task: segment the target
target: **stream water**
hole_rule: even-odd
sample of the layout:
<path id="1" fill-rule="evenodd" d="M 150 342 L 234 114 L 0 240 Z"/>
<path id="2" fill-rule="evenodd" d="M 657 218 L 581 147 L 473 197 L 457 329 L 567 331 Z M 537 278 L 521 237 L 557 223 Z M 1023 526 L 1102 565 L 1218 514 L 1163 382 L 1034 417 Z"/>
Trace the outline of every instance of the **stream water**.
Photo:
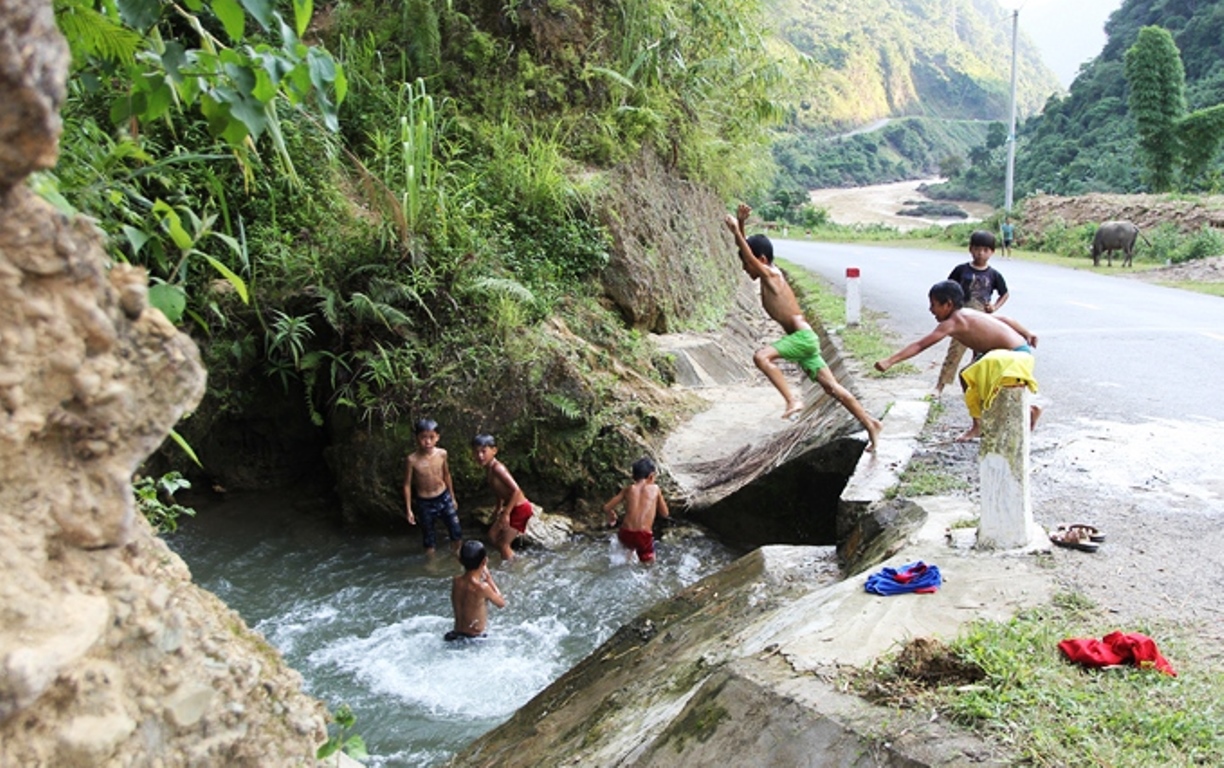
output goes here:
<path id="1" fill-rule="evenodd" d="M 365 738 L 373 766 L 428 766 L 441 764 L 471 741 L 496 726 L 641 611 L 729 563 L 735 555 L 711 538 L 668 535 L 658 545 L 657 563 L 647 568 L 633 561 L 610 533 L 601 538 L 576 540 L 560 551 L 529 550 L 510 564 L 491 556 L 490 567 L 509 604 L 503 611 L 490 606 L 489 638 L 471 642 L 446 644 L 441 637 L 454 623 L 449 601 L 450 579 L 462 569 L 449 555 L 425 556 L 416 533 L 385 535 L 347 531 L 312 504 L 295 503 L 279 495 L 233 495 L 222 503 L 192 500 L 198 516 L 181 520 L 180 529 L 166 540 L 188 564 L 197 583 L 215 593 L 280 650 L 290 664 L 304 675 L 307 691 L 334 707 L 346 702 L 357 716 L 355 731 Z"/>

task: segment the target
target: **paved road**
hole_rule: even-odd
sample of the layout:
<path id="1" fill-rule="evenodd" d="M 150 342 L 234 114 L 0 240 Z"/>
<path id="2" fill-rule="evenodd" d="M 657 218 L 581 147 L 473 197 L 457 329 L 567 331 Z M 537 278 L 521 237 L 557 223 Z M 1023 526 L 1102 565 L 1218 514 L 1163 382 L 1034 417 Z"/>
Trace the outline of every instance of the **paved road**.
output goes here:
<path id="1" fill-rule="evenodd" d="M 1046 418 L 1055 423 L 1086 417 L 1132 424 L 1146 419 L 1211 420 L 1224 423 L 1224 299 L 1114 277 L 1119 267 L 1095 273 L 994 257 L 991 262 L 1006 278 L 1012 295 L 1002 313 L 1015 317 L 1039 337 L 1037 374 L 1043 396 L 1049 399 Z M 955 265 L 967 260 L 968 254 L 887 247 L 780 241 L 775 248 L 779 257 L 808 268 L 842 288 L 846 266 L 859 266 L 864 307 L 887 313 L 886 323 L 908 343 L 935 327 L 928 309 L 927 291 L 934 282 L 945 278 Z M 933 353 L 928 351 L 919 363 L 942 360 L 943 344 Z M 931 372 L 932 386 L 938 370 Z"/>

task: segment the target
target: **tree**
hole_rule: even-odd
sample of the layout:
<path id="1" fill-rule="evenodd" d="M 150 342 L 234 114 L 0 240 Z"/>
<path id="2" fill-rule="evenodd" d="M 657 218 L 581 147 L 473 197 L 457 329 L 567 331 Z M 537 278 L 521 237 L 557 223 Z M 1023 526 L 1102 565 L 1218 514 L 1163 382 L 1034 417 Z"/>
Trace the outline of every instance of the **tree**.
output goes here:
<path id="1" fill-rule="evenodd" d="M 1149 183 L 1155 192 L 1164 192 L 1173 188 L 1176 166 L 1181 156 L 1180 135 L 1177 127 L 1186 110 L 1184 93 L 1185 75 L 1179 52 L 1170 33 L 1161 27 L 1148 26 L 1141 29 L 1135 43 L 1125 54 L 1125 75 L 1130 88 L 1128 104 L 1137 129 L 1139 149 Z"/>

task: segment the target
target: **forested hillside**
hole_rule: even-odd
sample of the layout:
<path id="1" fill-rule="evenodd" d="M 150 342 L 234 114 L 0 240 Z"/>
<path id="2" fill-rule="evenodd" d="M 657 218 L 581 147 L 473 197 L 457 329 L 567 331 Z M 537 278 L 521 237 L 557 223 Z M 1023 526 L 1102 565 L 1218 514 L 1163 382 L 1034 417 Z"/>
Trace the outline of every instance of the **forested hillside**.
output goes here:
<path id="1" fill-rule="evenodd" d="M 463 445 L 478 430 L 498 433 L 508 461 L 544 502 L 612 477 L 645 449 L 676 410 L 672 402 L 643 396 L 645 386 L 666 392 L 668 365 L 640 336 L 643 331 L 712 326 L 727 312 L 739 267 L 706 254 L 727 248 L 720 220 L 725 202 L 769 182 L 768 132 L 807 77 L 797 57 L 763 37 L 764 17 L 756 0 L 503 3 L 498 0 L 414 0 L 320 4 L 263 0 L 62 0 L 55 9 L 74 53 L 60 164 L 34 186 L 64 210 L 88 213 L 107 234 L 112 257 L 150 270 L 150 299 L 202 346 L 210 386 L 202 408 L 178 428 L 204 464 L 194 472 L 231 489 L 331 480 L 340 486 L 347 513 L 403 518 L 402 463 L 414 419 L 428 414 L 442 423 L 460 482 L 478 480 Z M 163 456 L 186 466 L 185 455 L 172 445 Z"/>
<path id="2" fill-rule="evenodd" d="M 60 0 L 54 8 L 74 53 L 60 164 L 32 184 L 66 212 L 86 212 L 108 236 L 111 256 L 149 269 L 151 301 L 198 340 L 210 371 L 205 405 L 178 430 L 203 462 L 197 473 L 233 489 L 324 478 L 340 485 L 347 509 L 401 516 L 396 477 L 414 417 L 432 414 L 460 445 L 476 429 L 497 431 L 516 470 L 557 497 L 573 499 L 652 444 L 677 406 L 666 399 L 669 365 L 643 338 L 643 332 L 713 326 L 727 310 L 738 273 L 735 262 L 707 258 L 727 247 L 718 216 L 735 197 L 766 198 L 776 169 L 769 150 L 775 127 L 822 132 L 884 115 L 995 118 L 1006 103 L 1010 26 L 989 0 L 829 2 L 717 0 L 694 4 L 663 0 L 504 2 L 493 0 L 409 0 L 315 4 L 307 0 Z M 1055 85 L 1025 48 L 1021 62 L 1023 104 L 1037 103 Z M 918 154 L 939 155 L 910 140 L 927 128 L 905 120 L 887 131 Z M 461 449 L 454 453 L 460 478 L 475 478 Z M 162 458 L 187 463 L 174 446 Z"/>
<path id="3" fill-rule="evenodd" d="M 813 98 L 801 100 L 773 149 L 783 174 L 767 198 L 788 200 L 811 188 L 870 184 L 939 174 L 941 162 L 950 157 L 965 157 L 984 142 L 989 122 L 1009 119 L 1012 25 L 1010 15 L 994 0 L 773 0 L 778 35 L 812 58 L 819 70 Z M 1061 90 L 1054 75 L 1040 60 L 1037 50 L 1021 35 L 1017 59 L 1017 103 L 1020 116 L 1036 112 L 1047 99 Z M 896 118 L 881 129 L 841 135 L 886 118 Z"/>
<path id="4" fill-rule="evenodd" d="M 914 115 L 961 120 L 1005 120 L 1010 92 L 1012 26 L 1010 16 L 995 0 L 771 0 L 777 34 L 818 63 L 820 73 L 815 95 L 800 106 L 795 118 L 798 126 L 836 134 L 882 118 Z M 1018 54 L 1018 103 L 1021 114 L 1034 113 L 1060 86 L 1027 39 L 1021 38 Z"/>
<path id="5" fill-rule="evenodd" d="M 1126 76 L 1125 54 L 1135 43 L 1142 28 L 1151 24 L 1169 30 L 1180 53 L 1185 75 L 1185 107 L 1190 112 L 1224 103 L 1224 1 L 1198 2 L 1191 0 L 1127 0 L 1110 18 L 1106 26 L 1108 41 L 1101 54 L 1083 68 L 1066 96 L 1051 99 L 1041 114 L 1025 122 L 1020 133 L 1016 170 L 1017 198 L 1039 191 L 1065 196 L 1093 192 L 1146 192 L 1142 163 L 1137 158 L 1136 126 L 1128 108 L 1129 91 Z M 1206 175 L 1190 182 L 1192 188 L 1218 190 L 1221 170 L 1217 160 Z"/>

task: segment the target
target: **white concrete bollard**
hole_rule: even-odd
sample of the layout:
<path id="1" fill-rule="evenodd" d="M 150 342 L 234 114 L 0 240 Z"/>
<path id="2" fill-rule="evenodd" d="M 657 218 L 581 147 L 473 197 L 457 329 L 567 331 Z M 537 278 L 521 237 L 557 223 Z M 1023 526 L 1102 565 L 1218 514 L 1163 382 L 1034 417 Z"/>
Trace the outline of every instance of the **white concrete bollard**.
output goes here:
<path id="1" fill-rule="evenodd" d="M 859 324 L 861 317 L 861 292 L 859 280 L 861 271 L 856 267 L 847 267 L 846 272 L 845 305 L 846 324 L 851 326 Z"/>
<path id="2" fill-rule="evenodd" d="M 1028 546 L 1033 523 L 1030 489 L 1030 393 L 1026 387 L 1009 387 L 1001 390 L 982 415 L 979 454 L 979 469 L 981 508 L 976 547 L 986 549 L 1016 549 Z"/>

